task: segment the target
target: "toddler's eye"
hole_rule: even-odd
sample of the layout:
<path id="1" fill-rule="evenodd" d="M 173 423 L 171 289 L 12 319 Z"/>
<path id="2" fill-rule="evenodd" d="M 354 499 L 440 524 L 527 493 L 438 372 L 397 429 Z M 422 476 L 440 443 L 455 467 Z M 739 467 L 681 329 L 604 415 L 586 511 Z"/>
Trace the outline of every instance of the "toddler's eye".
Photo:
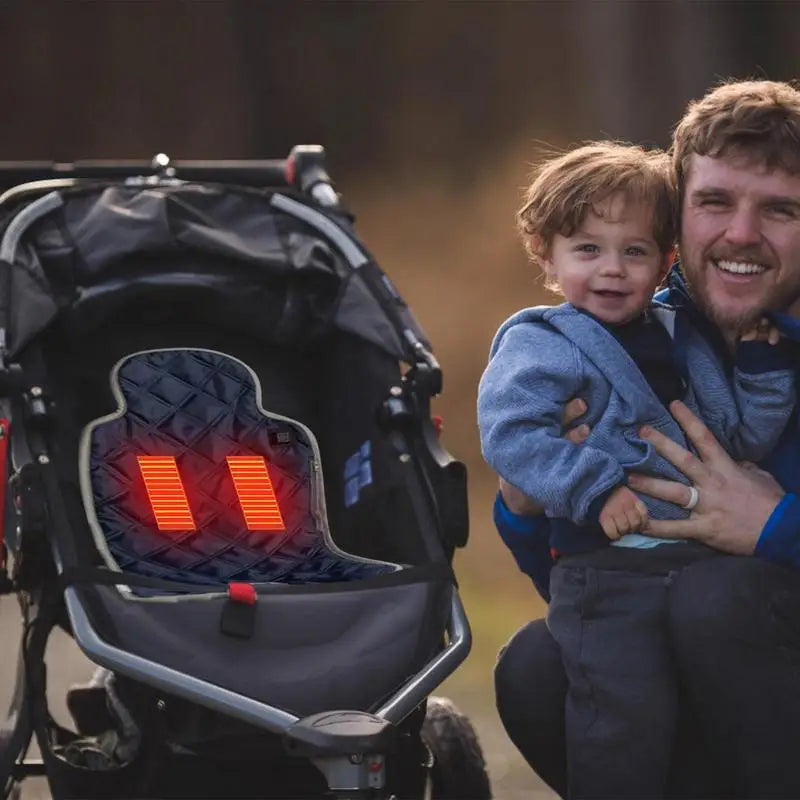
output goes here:
<path id="1" fill-rule="evenodd" d="M 588 243 L 583 243 L 576 245 L 575 249 L 577 252 L 588 253 L 594 253 L 599 252 L 599 248 L 596 244 Z"/>
<path id="2" fill-rule="evenodd" d="M 631 246 L 625 249 L 625 254 L 633 257 L 642 257 L 648 254 L 646 249 L 642 247 L 638 246 Z"/>

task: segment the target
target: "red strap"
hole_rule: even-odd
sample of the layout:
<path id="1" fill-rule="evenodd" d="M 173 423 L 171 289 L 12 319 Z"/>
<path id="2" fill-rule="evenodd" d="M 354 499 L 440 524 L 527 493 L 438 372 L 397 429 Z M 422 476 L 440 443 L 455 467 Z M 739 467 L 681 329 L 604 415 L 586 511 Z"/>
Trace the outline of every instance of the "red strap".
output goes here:
<path id="1" fill-rule="evenodd" d="M 232 582 L 228 584 L 228 596 L 231 601 L 248 605 L 255 605 L 257 599 L 257 595 L 254 587 L 251 583 L 237 582 Z"/>
<path id="2" fill-rule="evenodd" d="M 6 556 L 4 524 L 5 518 L 5 505 L 7 486 L 7 455 L 10 427 L 10 421 L 5 418 L 0 418 L 0 570 L 5 569 L 5 560 Z"/>

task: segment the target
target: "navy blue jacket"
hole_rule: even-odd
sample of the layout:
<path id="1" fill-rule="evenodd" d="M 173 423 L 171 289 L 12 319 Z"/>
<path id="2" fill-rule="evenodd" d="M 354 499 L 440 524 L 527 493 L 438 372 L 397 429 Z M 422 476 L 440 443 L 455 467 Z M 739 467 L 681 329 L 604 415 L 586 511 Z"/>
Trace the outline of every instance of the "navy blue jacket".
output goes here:
<path id="1" fill-rule="evenodd" d="M 766 524 L 756 545 L 756 555 L 778 563 L 800 568 L 800 461 L 800 429 L 796 409 L 778 443 L 769 455 L 760 461 L 760 465 L 775 477 L 787 493 Z M 498 493 L 494 508 L 494 520 L 501 537 L 514 556 L 521 570 L 530 576 L 540 594 L 548 600 L 549 572 L 553 562 L 550 553 L 550 523 L 545 516 L 525 516 L 513 514 L 506 506 Z M 657 299 L 683 310 L 716 350 L 720 359 L 730 362 L 730 357 L 719 332 L 694 306 L 679 270 L 673 270 L 670 276 L 668 288 L 657 295 Z M 782 314 L 773 314 L 773 321 L 789 339 L 800 342 L 800 321 Z M 796 369 L 796 381 L 800 384 L 800 369 Z"/>

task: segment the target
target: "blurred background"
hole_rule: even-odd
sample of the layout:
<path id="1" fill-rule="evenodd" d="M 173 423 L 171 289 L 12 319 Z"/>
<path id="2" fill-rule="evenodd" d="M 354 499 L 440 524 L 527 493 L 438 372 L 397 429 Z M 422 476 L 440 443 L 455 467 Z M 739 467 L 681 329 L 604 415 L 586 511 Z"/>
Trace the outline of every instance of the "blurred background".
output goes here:
<path id="1" fill-rule="evenodd" d="M 493 332 L 504 318 L 521 306 L 558 300 L 546 294 L 516 239 L 513 217 L 531 164 L 546 147 L 562 147 L 592 138 L 619 138 L 663 147 L 688 102 L 725 77 L 762 77 L 785 80 L 800 75 L 800 4 L 793 2 L 541 2 L 526 0 L 368 2 L 164 0 L 5 1 L 0 4 L 0 159 L 149 158 L 162 151 L 176 158 L 283 158 L 295 143 L 322 143 L 328 150 L 330 171 L 348 206 L 355 212 L 360 235 L 411 305 L 430 337 L 445 373 L 445 390 L 434 411 L 444 417 L 446 446 L 469 466 L 472 540 L 455 562 L 476 642 L 472 656 L 443 689 L 473 720 L 483 741 L 497 798 L 553 797 L 507 741 L 494 710 L 491 673 L 497 650 L 520 625 L 545 611 L 528 580 L 520 574 L 494 532 L 490 517 L 495 481 L 481 460 L 474 415 L 476 389 Z M 63 641 L 55 643 L 63 682 L 82 677 L 88 669 Z M 3 656 L 0 689 L 8 685 L 10 660 Z M 11 616 L 3 601 L 4 631 Z"/>

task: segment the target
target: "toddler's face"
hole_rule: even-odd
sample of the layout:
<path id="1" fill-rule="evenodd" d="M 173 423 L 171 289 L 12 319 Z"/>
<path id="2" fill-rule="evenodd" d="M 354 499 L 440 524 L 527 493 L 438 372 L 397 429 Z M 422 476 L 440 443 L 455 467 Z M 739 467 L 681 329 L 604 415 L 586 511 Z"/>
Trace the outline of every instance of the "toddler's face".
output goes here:
<path id="1" fill-rule="evenodd" d="M 671 254 L 662 254 L 653 236 L 652 209 L 646 205 L 630 203 L 621 195 L 615 195 L 594 210 L 590 209 L 580 229 L 570 236 L 556 235 L 552 243 L 550 257 L 544 264 L 548 277 L 556 281 L 566 300 L 579 308 L 585 309 L 606 323 L 622 324 L 638 316 L 648 305 L 656 288 L 670 266 Z"/>

